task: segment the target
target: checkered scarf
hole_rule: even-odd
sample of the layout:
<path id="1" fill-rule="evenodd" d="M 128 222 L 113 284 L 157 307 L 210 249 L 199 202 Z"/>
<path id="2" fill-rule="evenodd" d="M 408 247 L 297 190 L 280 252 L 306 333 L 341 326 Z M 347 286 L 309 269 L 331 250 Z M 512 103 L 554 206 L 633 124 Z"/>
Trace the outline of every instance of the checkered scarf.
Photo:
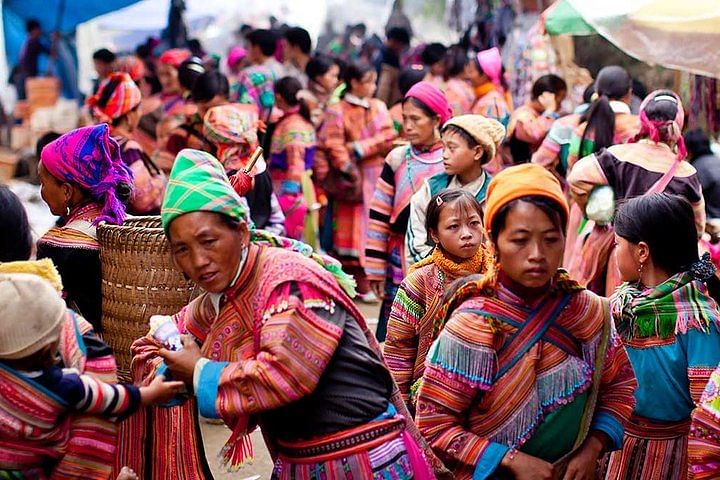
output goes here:
<path id="1" fill-rule="evenodd" d="M 102 82 L 98 89 L 97 93 L 88 99 L 86 103 L 91 110 L 96 119 L 101 122 L 112 123 L 112 121 L 125 115 L 139 105 L 142 99 L 142 94 L 130 75 L 126 73 L 116 72 Z"/>

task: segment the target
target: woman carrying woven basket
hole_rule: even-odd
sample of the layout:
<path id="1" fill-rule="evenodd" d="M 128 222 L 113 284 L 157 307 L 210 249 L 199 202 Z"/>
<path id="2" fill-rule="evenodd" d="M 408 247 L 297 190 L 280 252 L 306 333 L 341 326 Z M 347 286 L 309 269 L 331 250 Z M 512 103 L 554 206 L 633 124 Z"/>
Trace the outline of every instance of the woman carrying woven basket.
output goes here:
<path id="1" fill-rule="evenodd" d="M 126 204 L 132 193 L 132 174 L 123 161 L 118 143 L 109 136 L 109 128 L 106 123 L 94 126 L 80 128 L 65 134 L 45 147 L 42 152 L 38 171 L 41 183 L 41 195 L 53 214 L 60 216 L 57 226 L 53 227 L 38 241 L 37 254 L 38 259 L 50 258 L 59 270 L 64 288 L 63 295 L 67 304 L 91 323 L 97 332 L 101 332 L 101 276 L 99 250 L 96 228 L 99 223 L 122 224 L 126 211 Z"/>
<path id="2" fill-rule="evenodd" d="M 135 380 L 150 381 L 163 359 L 173 379 L 181 380 L 192 387 L 202 416 L 222 419 L 233 432 L 222 454 L 229 466 L 240 466 L 251 454 L 249 434 L 259 423 L 275 461 L 273 478 L 309 478 L 315 471 L 325 471 L 329 477 L 435 479 L 418 444 L 422 443 L 409 417 L 373 337 L 350 297 L 355 287 L 336 261 L 314 254 L 306 244 L 251 229 L 246 211 L 229 182 L 221 164 L 208 153 L 184 149 L 175 160 L 162 210 L 162 222 L 170 243 L 173 260 L 205 292 L 173 317 L 183 337 L 183 350 L 173 353 L 148 336 L 133 343 Z M 165 445 L 169 439 L 156 437 L 156 444 Z M 177 414 L 191 414 L 190 408 Z"/>

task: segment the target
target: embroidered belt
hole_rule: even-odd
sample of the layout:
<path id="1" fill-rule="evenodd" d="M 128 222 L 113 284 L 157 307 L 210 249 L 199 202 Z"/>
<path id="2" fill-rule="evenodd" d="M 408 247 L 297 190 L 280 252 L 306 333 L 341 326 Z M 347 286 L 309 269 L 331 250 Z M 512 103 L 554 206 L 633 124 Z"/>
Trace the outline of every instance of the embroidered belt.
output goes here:
<path id="1" fill-rule="evenodd" d="M 375 448 L 399 436 L 405 428 L 405 421 L 403 417 L 397 417 L 385 420 L 376 421 L 363 425 L 306 441 L 292 442 L 278 442 L 278 454 L 285 459 L 294 463 L 317 463 L 344 457 Z"/>
<path id="2" fill-rule="evenodd" d="M 653 420 L 633 414 L 625 426 L 625 434 L 635 437 L 653 440 L 668 440 L 683 436 L 688 435 L 690 427 L 690 418 L 677 422 L 668 422 Z"/>

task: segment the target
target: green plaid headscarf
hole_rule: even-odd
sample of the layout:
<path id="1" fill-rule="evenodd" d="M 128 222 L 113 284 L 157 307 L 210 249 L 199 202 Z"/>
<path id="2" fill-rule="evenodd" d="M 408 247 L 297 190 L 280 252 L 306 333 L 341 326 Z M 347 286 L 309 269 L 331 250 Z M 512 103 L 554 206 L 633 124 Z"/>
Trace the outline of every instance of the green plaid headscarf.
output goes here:
<path id="1" fill-rule="evenodd" d="M 247 221 L 249 213 L 238 195 L 231 186 L 222 164 L 213 156 L 207 152 L 191 149 L 183 149 L 176 157 L 170 176 L 161 210 L 161 217 L 163 228 L 167 234 L 171 222 L 183 214 L 199 211 L 215 212 L 224 214 L 239 221 Z"/>

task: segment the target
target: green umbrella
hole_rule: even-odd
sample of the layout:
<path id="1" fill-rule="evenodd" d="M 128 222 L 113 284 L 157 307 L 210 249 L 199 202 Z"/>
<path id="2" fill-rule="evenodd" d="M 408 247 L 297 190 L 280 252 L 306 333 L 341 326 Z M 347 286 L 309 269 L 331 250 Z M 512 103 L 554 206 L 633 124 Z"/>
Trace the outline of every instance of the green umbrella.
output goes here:
<path id="1" fill-rule="evenodd" d="M 575 36 L 596 34 L 595 29 L 587 23 L 576 9 L 566 0 L 559 0 L 554 4 L 548 8 L 544 14 L 546 31 L 551 35 L 575 35 Z"/>

